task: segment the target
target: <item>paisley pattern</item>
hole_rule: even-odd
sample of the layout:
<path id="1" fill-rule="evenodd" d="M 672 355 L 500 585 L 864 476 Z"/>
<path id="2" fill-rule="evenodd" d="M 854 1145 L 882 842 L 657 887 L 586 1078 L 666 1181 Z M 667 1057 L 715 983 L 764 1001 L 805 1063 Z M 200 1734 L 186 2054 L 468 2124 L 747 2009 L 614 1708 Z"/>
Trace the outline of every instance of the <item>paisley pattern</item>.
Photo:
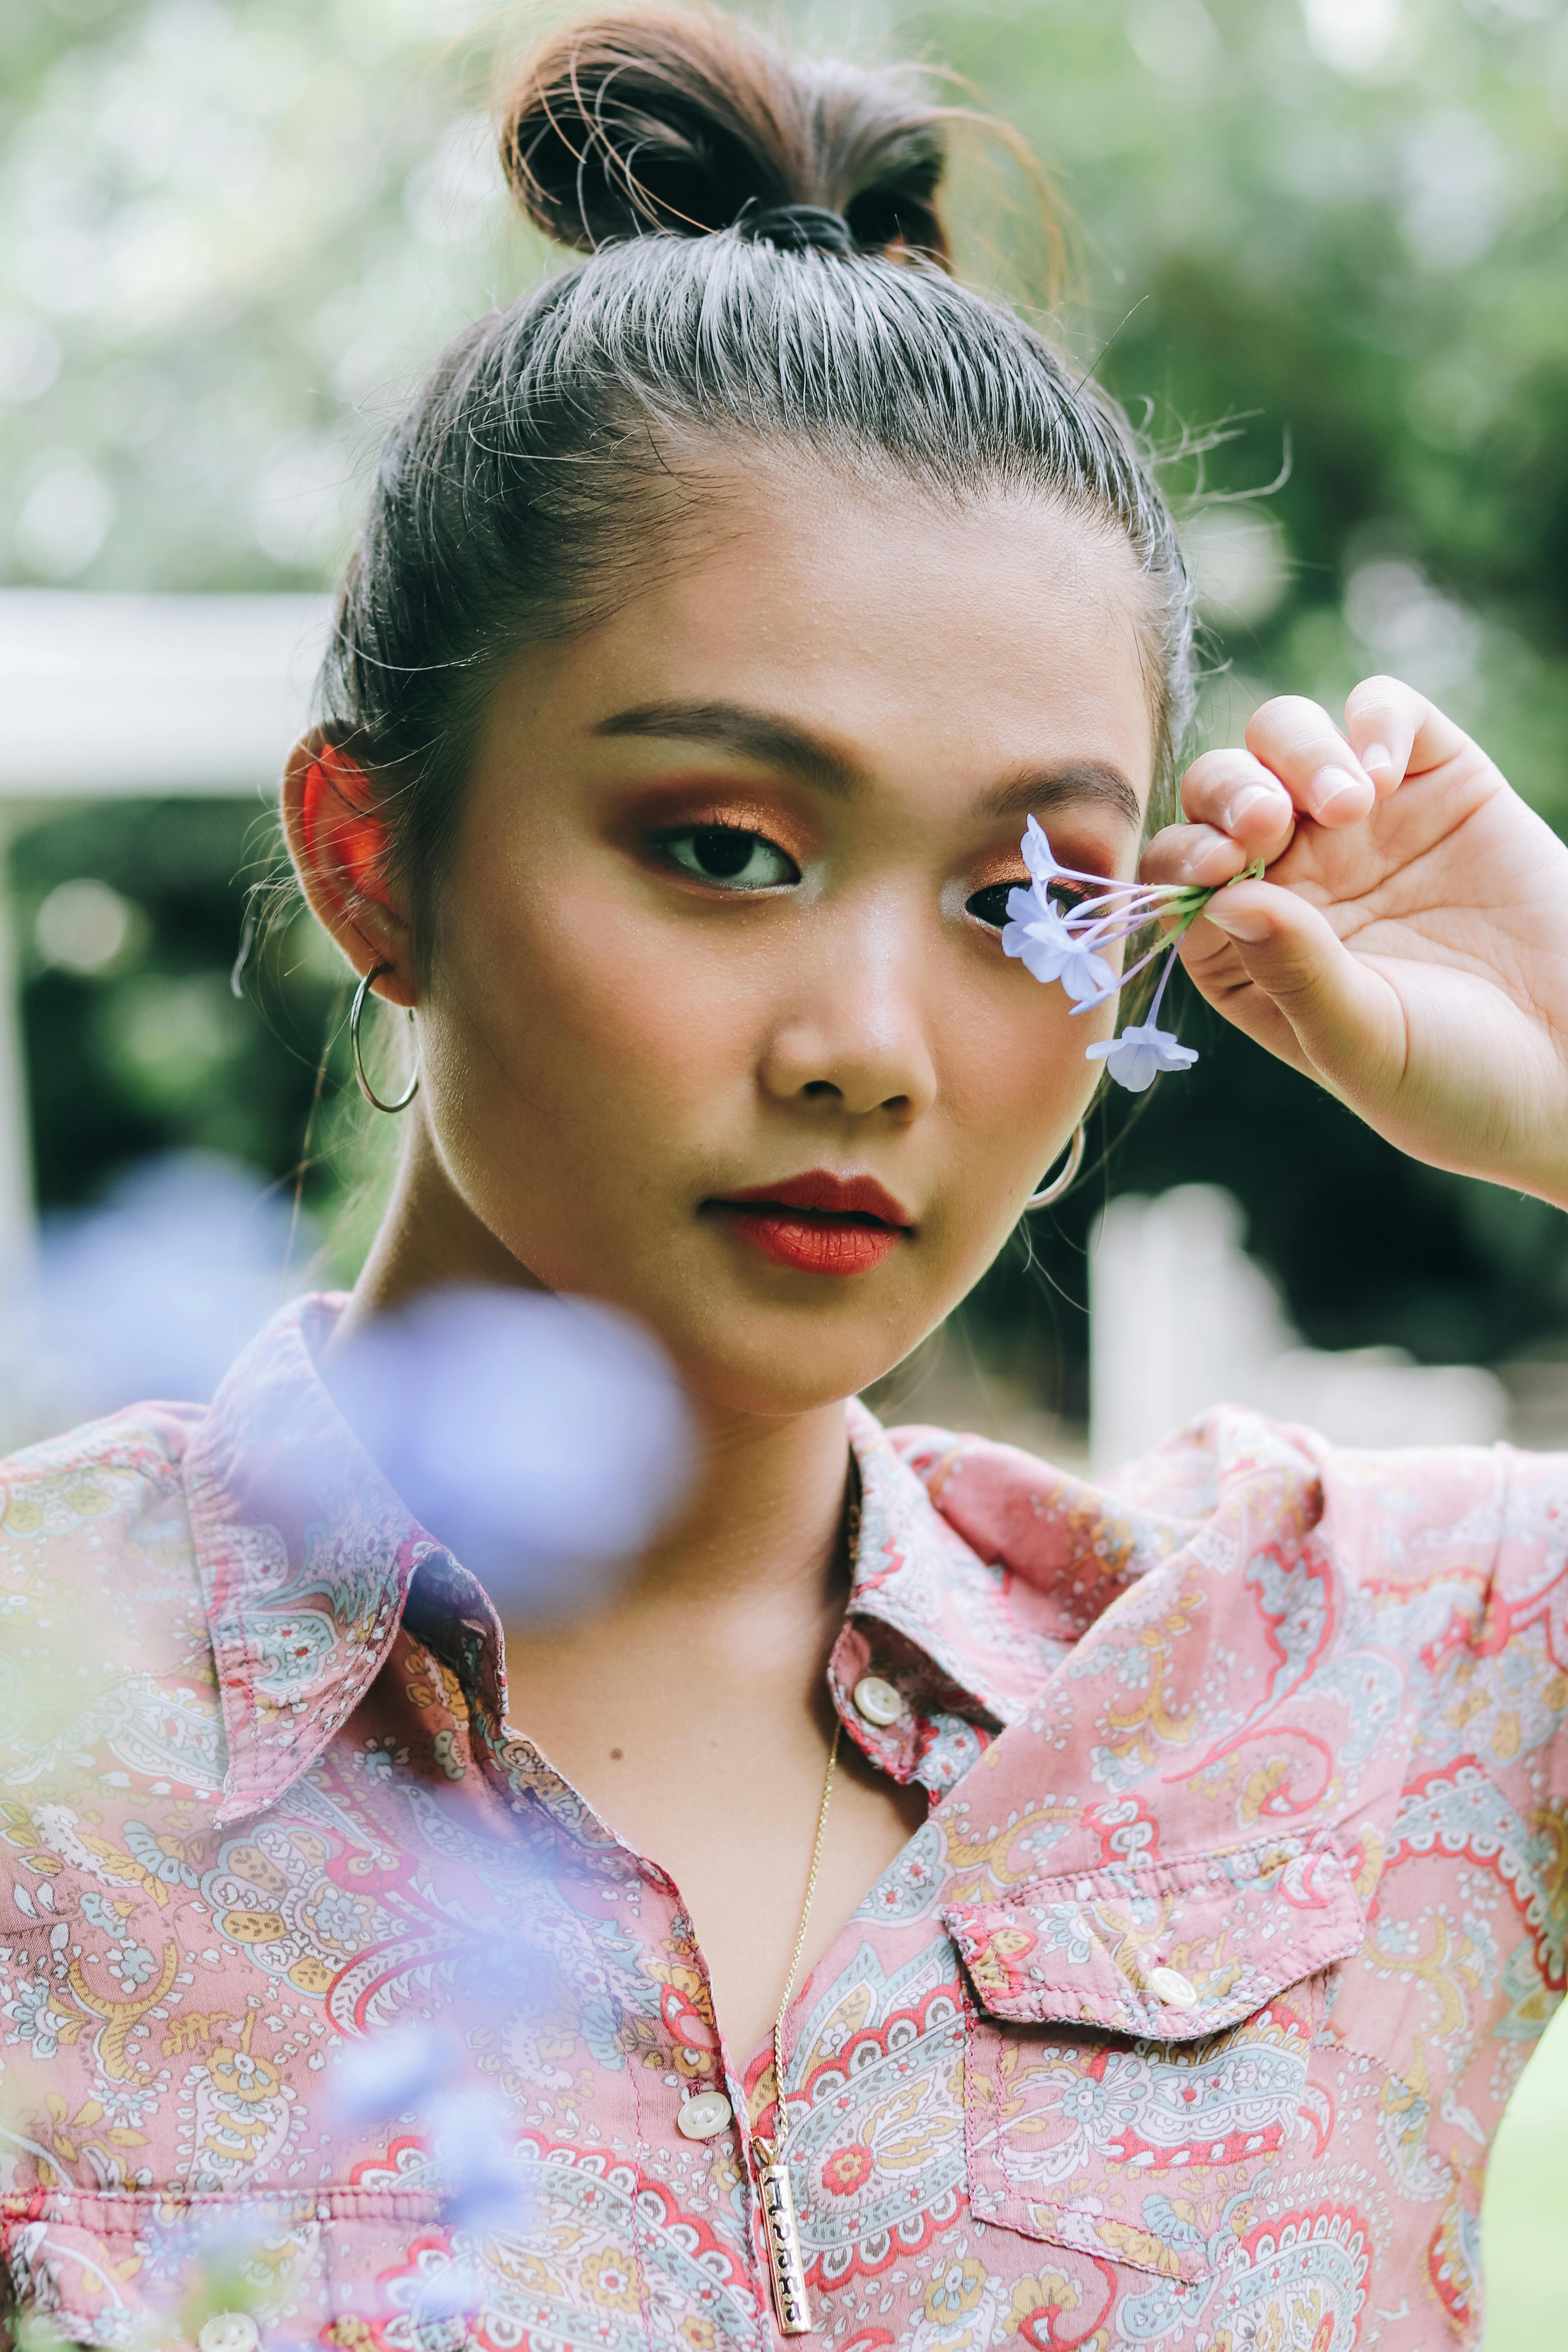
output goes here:
<path id="1" fill-rule="evenodd" d="M 794 2003 L 785 2035 L 790 2168 L 820 2336 L 841 2351 L 1408 2352 L 1480 2340 L 1477 2218 L 1488 2142 L 1508 2093 L 1562 1994 L 1568 1958 L 1568 1461 L 1498 1451 L 1348 1455 L 1240 1413 L 1218 1412 L 1102 1490 L 1008 1450 L 926 1429 L 889 1434 L 851 1409 L 865 1504 L 850 1605 L 828 1675 L 845 1730 L 881 1770 L 929 1791 L 931 1816 L 858 1906 Z M 776 2104 L 770 2052 L 729 2048 L 678 1888 L 621 1843 L 506 1719 L 497 1629 L 484 1593 L 407 1511 L 340 1420 L 314 1367 L 338 1304 L 317 1298 L 280 1316 L 234 1369 L 211 1409 L 142 1407 L 0 1466 L 0 2346 L 25 2317 L 80 2346 L 189 2348 L 207 2311 L 247 2308 L 277 2350 L 760 2352 L 773 2342 L 751 2162 Z M 368 2035 L 413 2023 L 446 2033 L 472 2087 L 498 2102 L 521 2169 L 506 2210 L 464 2221 L 417 2113 L 352 2122 L 335 2084 Z M 893 1726 L 866 1724 L 851 1695 L 868 1671 L 894 1683 L 906 1705 Z M 718 2087 L 734 2120 L 707 2141 L 678 2130 L 683 2102 Z"/>

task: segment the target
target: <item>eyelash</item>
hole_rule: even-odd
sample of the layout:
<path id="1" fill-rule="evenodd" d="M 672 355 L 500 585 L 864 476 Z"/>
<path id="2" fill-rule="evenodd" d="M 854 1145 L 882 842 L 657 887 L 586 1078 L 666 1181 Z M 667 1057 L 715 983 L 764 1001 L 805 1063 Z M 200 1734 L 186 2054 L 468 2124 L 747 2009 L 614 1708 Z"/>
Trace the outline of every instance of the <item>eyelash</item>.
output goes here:
<path id="1" fill-rule="evenodd" d="M 755 828 L 714 823 L 658 828 L 647 836 L 650 845 L 676 870 L 728 894 L 740 895 L 792 887 L 802 879 L 799 867 L 786 851 Z M 739 878 L 760 851 L 781 862 L 788 873 L 775 873 L 747 881 Z M 720 872 L 704 871 L 700 844 L 707 844 L 709 856 L 720 844 Z M 678 844 L 693 844 L 693 859 L 689 864 L 674 854 Z M 742 845 L 752 845 L 745 856 L 735 856 Z M 722 860 L 734 858 L 727 873 L 723 870 Z"/>
<path id="2" fill-rule="evenodd" d="M 1006 912 L 1006 898 L 1011 890 L 1027 887 L 1024 877 L 1016 881 L 993 884 L 973 894 L 965 903 L 965 911 L 989 928 L 1000 930 L 1008 919 Z M 1047 894 L 1066 914 L 1089 896 L 1087 887 L 1058 883 L 1052 885 Z M 991 914 L 981 912 L 981 902 L 989 899 L 996 901 L 999 911 Z"/>

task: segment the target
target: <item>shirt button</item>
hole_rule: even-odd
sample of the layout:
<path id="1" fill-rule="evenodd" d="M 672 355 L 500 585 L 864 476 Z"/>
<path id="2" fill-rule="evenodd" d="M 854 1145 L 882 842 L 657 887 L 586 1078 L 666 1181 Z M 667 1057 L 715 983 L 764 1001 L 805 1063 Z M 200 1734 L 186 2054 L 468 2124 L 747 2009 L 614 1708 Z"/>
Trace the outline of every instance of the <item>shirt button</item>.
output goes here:
<path id="1" fill-rule="evenodd" d="M 1162 1966 L 1152 1970 L 1146 1979 L 1148 1990 L 1164 2006 L 1184 2010 L 1197 2007 L 1200 1996 L 1188 1978 L 1174 1969 Z"/>
<path id="2" fill-rule="evenodd" d="M 256 2352 L 260 2343 L 259 2332 L 255 2322 L 247 2313 L 228 2312 L 213 2315 L 201 2326 L 197 2337 L 198 2352 Z"/>
<path id="3" fill-rule="evenodd" d="M 680 2106 L 676 2118 L 678 2129 L 688 2138 L 698 2140 L 710 2139 L 724 2130 L 732 2120 L 732 2108 L 727 2097 L 715 2090 L 697 2095 Z"/>
<path id="4" fill-rule="evenodd" d="M 891 1683 L 877 1675 L 868 1675 L 858 1681 L 853 1693 L 854 1704 L 863 1717 L 875 1726 L 886 1728 L 900 1719 L 905 1711 L 903 1696 Z"/>

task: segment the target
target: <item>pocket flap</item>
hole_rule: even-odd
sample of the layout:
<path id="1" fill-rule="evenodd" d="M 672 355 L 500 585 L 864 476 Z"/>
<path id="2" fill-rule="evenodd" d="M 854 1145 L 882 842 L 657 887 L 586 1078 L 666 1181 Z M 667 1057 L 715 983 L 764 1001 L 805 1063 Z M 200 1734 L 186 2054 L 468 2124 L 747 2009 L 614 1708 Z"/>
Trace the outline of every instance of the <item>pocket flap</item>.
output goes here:
<path id="1" fill-rule="evenodd" d="M 1020 2024 L 1081 2023 L 1161 2042 L 1199 2041 L 1247 2017 L 1289 1986 L 1346 1957 L 1363 1941 L 1363 1921 L 1348 1860 L 1331 1832 L 1309 1838 L 1273 1837 L 1248 1846 L 1162 1864 L 1125 1865 L 1035 1881 L 1005 1901 L 956 1904 L 944 1914 L 980 2006 L 994 2018 Z"/>

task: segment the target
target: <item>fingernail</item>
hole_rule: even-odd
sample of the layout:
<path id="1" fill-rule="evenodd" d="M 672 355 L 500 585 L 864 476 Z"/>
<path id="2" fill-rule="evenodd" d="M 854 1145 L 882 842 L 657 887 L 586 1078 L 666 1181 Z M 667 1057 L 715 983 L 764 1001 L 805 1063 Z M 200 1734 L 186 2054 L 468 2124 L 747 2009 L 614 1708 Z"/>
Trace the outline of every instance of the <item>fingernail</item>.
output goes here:
<path id="1" fill-rule="evenodd" d="M 1234 868 L 1236 852 L 1230 844 L 1215 837 L 1186 852 L 1180 862 L 1180 877 L 1188 886 L 1205 887 L 1228 880 Z"/>
<path id="2" fill-rule="evenodd" d="M 1369 776 L 1374 776 L 1378 771 L 1386 772 L 1390 776 L 1397 773 L 1392 750 L 1379 742 L 1368 746 L 1360 756 L 1360 764 Z"/>
<path id="3" fill-rule="evenodd" d="M 1257 943 L 1268 938 L 1270 928 L 1269 918 L 1264 910 L 1244 905 L 1238 906 L 1226 904 L 1226 894 L 1223 890 L 1204 910 L 1204 919 L 1226 934 L 1242 942 Z"/>
<path id="4" fill-rule="evenodd" d="M 1368 777 L 1345 768 L 1330 765 L 1320 770 L 1312 779 L 1307 794 L 1311 812 L 1320 823 L 1330 821 L 1330 811 L 1334 810 L 1336 820 L 1342 820 L 1352 814 L 1345 796 L 1354 795 L 1357 813 L 1364 814 L 1375 797 L 1375 788 Z"/>
<path id="5" fill-rule="evenodd" d="M 1226 830 L 1231 832 L 1239 824 L 1247 810 L 1260 802 L 1273 802 L 1277 796 L 1273 789 L 1260 782 L 1245 786 L 1229 803 L 1224 814 L 1224 824 Z"/>

